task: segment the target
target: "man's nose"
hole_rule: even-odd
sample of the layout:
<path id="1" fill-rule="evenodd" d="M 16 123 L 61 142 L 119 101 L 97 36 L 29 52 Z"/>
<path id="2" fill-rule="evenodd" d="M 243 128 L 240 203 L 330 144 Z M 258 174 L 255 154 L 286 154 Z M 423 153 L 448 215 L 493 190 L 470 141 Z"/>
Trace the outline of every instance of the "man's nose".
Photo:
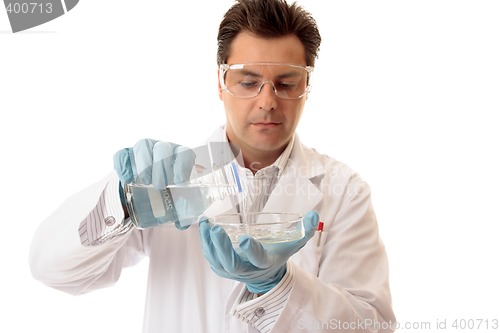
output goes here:
<path id="1" fill-rule="evenodd" d="M 258 94 L 259 102 L 259 108 L 268 111 L 273 110 L 276 108 L 277 104 L 277 97 L 275 87 L 273 82 L 268 80 L 263 82 L 259 90 L 259 96 Z"/>

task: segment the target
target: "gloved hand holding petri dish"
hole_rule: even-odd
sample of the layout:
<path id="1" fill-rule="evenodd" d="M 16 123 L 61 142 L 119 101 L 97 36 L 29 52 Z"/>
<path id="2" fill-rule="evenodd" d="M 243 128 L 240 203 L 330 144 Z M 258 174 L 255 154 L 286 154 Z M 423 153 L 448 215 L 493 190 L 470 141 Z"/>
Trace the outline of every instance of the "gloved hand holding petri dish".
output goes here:
<path id="1" fill-rule="evenodd" d="M 288 259 L 303 247 L 314 235 L 320 217 L 316 211 L 308 211 L 303 218 L 297 214 L 277 213 L 250 213 L 250 218 L 259 223 L 239 223 L 235 220 L 242 216 L 232 215 L 205 220 L 200 223 L 200 235 L 203 252 L 213 271 L 220 276 L 245 283 L 249 291 L 258 294 L 264 294 L 276 286 L 282 279 L 285 274 Z M 290 237 L 298 237 L 301 232 L 303 236 L 293 241 Z M 251 228 L 259 225 L 266 226 L 262 228 Z"/>

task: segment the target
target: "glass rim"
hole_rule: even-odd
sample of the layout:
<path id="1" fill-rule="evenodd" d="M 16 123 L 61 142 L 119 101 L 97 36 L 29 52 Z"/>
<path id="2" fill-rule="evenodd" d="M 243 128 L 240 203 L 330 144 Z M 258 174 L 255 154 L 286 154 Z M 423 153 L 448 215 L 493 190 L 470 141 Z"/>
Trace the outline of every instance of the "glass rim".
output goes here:
<path id="1" fill-rule="evenodd" d="M 228 70 L 229 69 L 240 69 L 247 65 L 251 66 L 255 65 L 264 66 L 286 66 L 296 68 L 300 68 L 306 70 L 309 74 L 313 72 L 314 68 L 313 66 L 284 63 L 262 62 L 251 62 L 249 63 L 238 63 L 230 64 L 224 63 L 219 65 L 220 69 Z"/>

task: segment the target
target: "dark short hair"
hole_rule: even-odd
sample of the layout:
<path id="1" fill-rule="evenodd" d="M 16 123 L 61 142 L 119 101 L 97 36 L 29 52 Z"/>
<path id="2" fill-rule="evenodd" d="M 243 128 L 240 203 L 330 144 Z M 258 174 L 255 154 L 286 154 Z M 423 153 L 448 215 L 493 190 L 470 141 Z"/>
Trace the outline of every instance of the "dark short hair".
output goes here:
<path id="1" fill-rule="evenodd" d="M 225 14 L 219 26 L 218 39 L 217 62 L 219 65 L 225 63 L 229 57 L 233 40 L 241 31 L 246 31 L 263 38 L 273 38 L 294 35 L 300 40 L 305 49 L 306 61 L 306 65 L 313 66 L 318 55 L 321 39 L 317 25 L 315 20 L 310 13 L 296 3 L 289 4 L 284 0 L 236 0 L 236 2 Z"/>

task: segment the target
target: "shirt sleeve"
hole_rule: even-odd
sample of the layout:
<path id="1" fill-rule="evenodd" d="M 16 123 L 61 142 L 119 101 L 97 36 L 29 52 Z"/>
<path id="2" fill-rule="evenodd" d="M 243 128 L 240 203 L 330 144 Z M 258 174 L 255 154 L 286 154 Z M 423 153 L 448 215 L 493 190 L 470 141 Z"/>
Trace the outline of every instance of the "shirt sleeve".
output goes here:
<path id="1" fill-rule="evenodd" d="M 245 287 L 240 293 L 236 300 L 236 302 L 231 311 L 232 315 L 241 320 L 251 325 L 263 333 L 269 333 L 272 329 L 275 323 L 286 303 L 289 295 L 292 289 L 295 273 L 294 265 L 287 263 L 287 271 L 285 275 L 278 285 L 265 294 L 260 296 L 250 292 Z"/>
<path id="2" fill-rule="evenodd" d="M 83 246 L 94 246 L 105 242 L 128 231 L 132 226 L 130 219 L 124 219 L 124 213 L 119 192 L 120 188 L 119 179 L 116 177 L 112 177 L 106 186 L 97 203 L 95 208 L 80 224 L 79 229 L 80 241 Z"/>

